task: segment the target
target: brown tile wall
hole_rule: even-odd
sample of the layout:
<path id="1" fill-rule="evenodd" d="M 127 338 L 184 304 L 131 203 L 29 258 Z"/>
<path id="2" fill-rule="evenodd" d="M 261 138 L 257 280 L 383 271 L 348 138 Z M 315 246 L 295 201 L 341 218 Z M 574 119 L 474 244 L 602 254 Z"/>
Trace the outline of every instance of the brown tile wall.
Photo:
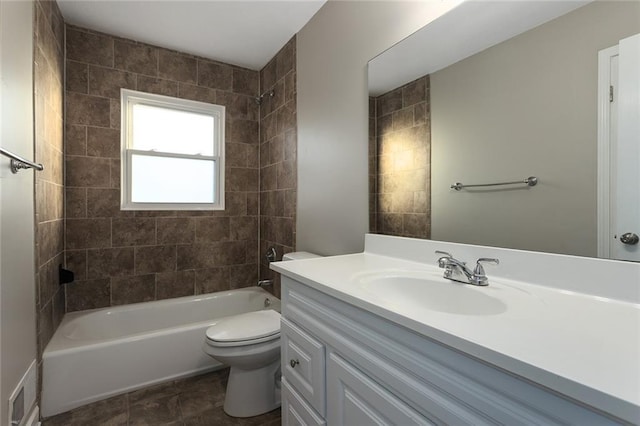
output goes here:
<path id="1" fill-rule="evenodd" d="M 430 153 L 431 149 L 430 132 L 429 75 L 427 75 L 376 98 L 373 106 L 370 100 L 370 134 L 375 125 L 375 148 L 371 136 L 369 140 L 370 180 L 370 206 L 373 210 L 370 217 L 375 226 L 370 226 L 372 232 L 390 235 L 424 238 L 430 238 Z M 375 116 L 375 123 L 371 119 L 371 115 Z M 374 161 L 373 156 L 374 147 L 376 156 Z M 373 182 L 372 170 L 376 177 Z"/>
<path id="2" fill-rule="evenodd" d="M 295 227 L 297 172 L 296 68 L 296 40 L 294 36 L 260 72 L 261 93 L 273 91 L 273 97 L 264 96 L 260 111 L 260 247 L 259 258 L 261 263 L 260 272 L 260 279 L 275 279 L 274 292 L 276 296 L 280 295 L 279 275 L 269 270 L 265 255 L 269 247 L 275 247 L 280 261 L 283 253 L 295 251 Z"/>
<path id="3" fill-rule="evenodd" d="M 376 105 L 377 105 L 375 97 L 369 97 L 369 118 L 368 123 L 369 127 L 368 134 L 368 147 L 369 195 L 369 233 L 377 233 L 377 155 Z"/>
<path id="4" fill-rule="evenodd" d="M 65 312 L 64 297 L 64 288 L 58 284 L 58 265 L 64 263 L 64 237 L 63 232 L 64 224 L 63 123 L 63 99 L 64 25 L 62 16 L 55 1 L 37 0 L 34 4 L 34 109 L 35 161 L 44 164 L 44 171 L 35 173 L 35 201 L 36 277 L 37 289 L 36 294 L 38 365 L 41 369 L 42 353 L 59 324 Z"/>
<path id="5" fill-rule="evenodd" d="M 66 310 L 71 311 L 191 295 L 254 285 L 258 277 L 258 230 L 260 153 L 259 134 L 259 108 L 255 100 L 259 90 L 259 72 L 249 70 L 68 25 L 66 31 L 66 196 L 66 220 L 65 243 L 67 267 L 76 273 L 76 282 L 68 286 L 66 294 Z M 121 211 L 119 207 L 120 185 L 120 88 L 125 88 L 224 105 L 226 109 L 226 211 Z"/>

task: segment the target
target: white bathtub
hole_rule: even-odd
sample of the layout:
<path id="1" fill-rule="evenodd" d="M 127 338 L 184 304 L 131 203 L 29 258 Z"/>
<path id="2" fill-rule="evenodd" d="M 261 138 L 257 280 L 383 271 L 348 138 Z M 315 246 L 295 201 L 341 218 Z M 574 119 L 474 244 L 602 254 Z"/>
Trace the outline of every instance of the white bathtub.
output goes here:
<path id="1" fill-rule="evenodd" d="M 43 385 L 41 407 L 43 416 L 48 417 L 101 399 L 177 378 L 190 376 L 217 369 L 223 366 L 204 353 L 202 349 L 206 329 L 224 317 L 241 313 L 265 309 L 280 310 L 280 300 L 257 286 L 217 293 L 77 312 L 66 314 L 43 354 Z"/>

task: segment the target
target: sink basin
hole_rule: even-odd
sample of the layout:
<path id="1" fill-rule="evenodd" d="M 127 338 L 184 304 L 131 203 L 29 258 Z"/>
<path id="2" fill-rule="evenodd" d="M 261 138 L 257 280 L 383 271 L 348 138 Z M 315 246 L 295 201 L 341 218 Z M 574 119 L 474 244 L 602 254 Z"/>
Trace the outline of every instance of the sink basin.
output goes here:
<path id="1" fill-rule="evenodd" d="M 451 314 L 466 315 L 496 315 L 507 311 L 507 305 L 502 301 L 488 294 L 490 287 L 479 287 L 450 281 L 427 271 L 386 271 L 378 273 L 371 273 L 355 277 L 354 281 L 364 291 L 379 300 L 393 305 L 399 309 L 406 308 L 413 309 L 432 310 Z"/>

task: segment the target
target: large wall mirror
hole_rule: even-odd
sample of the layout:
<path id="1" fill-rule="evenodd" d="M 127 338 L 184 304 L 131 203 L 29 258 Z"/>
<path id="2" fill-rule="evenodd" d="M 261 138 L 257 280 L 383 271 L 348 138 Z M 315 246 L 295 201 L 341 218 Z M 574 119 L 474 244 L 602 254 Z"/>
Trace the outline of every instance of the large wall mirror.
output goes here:
<path id="1" fill-rule="evenodd" d="M 370 231 L 376 233 L 584 256 L 640 261 L 640 244 L 633 244 L 634 235 L 640 235 L 640 67 L 640 34 L 640 1 L 565 1 L 544 2 L 523 0 L 516 2 L 466 1 L 369 62 L 370 137 L 369 142 L 370 194 Z M 456 183 L 469 185 L 516 182 L 510 185 L 451 188 Z M 529 176 L 538 178 L 535 187 L 524 182 Z"/>

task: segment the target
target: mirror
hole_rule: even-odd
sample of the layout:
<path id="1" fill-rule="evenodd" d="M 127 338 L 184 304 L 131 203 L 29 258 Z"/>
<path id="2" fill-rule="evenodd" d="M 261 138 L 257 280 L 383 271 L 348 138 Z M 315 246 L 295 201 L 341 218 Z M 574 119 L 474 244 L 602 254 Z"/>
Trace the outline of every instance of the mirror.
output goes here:
<path id="1" fill-rule="evenodd" d="M 640 31 L 640 2 L 608 1 L 583 2 L 568 1 L 540 2 L 527 0 L 515 2 L 465 2 L 369 62 L 369 104 L 370 232 L 377 233 L 592 257 L 604 252 L 597 233 L 602 231 L 603 215 L 598 213 L 599 205 L 606 204 L 610 193 L 599 170 L 607 156 L 599 154 L 599 121 L 606 122 L 611 115 L 602 113 L 604 101 L 599 96 L 599 53 Z M 517 184 L 452 189 L 454 183 L 469 185 L 513 182 Z M 640 182 L 631 180 L 632 192 L 640 199 Z M 532 175 L 539 179 L 533 187 L 523 182 Z M 640 215 L 636 216 L 634 233 L 640 234 Z M 611 244 L 620 244 L 612 225 Z M 626 249 L 634 256 L 640 254 L 636 246 Z M 611 172 L 615 174 L 615 152 L 611 158 Z"/>

